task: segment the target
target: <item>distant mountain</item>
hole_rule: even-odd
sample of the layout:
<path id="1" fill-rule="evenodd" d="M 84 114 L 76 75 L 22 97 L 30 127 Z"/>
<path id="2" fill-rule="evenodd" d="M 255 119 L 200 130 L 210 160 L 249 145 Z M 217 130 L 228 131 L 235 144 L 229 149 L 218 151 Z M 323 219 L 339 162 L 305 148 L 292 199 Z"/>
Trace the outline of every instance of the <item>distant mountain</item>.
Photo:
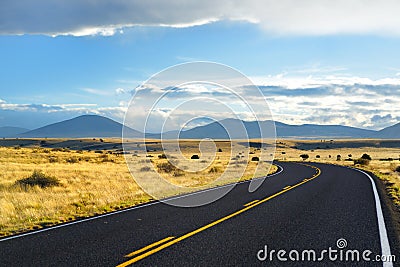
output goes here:
<path id="1" fill-rule="evenodd" d="M 376 135 L 376 131 L 357 128 L 353 127 L 338 125 L 318 125 L 314 124 L 294 125 L 290 125 L 281 123 L 277 123 L 276 126 L 277 136 L 282 137 L 300 137 L 319 138 L 317 137 L 326 138 L 364 138 L 373 137 Z"/>
<path id="2" fill-rule="evenodd" d="M 273 130 L 273 122 L 269 121 L 253 122 L 242 121 L 237 119 L 226 119 L 221 121 L 211 123 L 207 125 L 196 127 L 189 130 L 179 132 L 175 131 L 168 132 L 163 135 L 163 137 L 168 139 L 177 138 L 179 133 L 179 138 L 188 139 L 201 139 L 205 138 L 222 139 L 246 139 L 248 133 L 248 138 L 260 138 L 262 132 L 264 138 L 274 137 L 275 133 Z M 291 125 L 278 122 L 275 122 L 276 134 L 279 137 L 294 138 L 361 138 L 375 137 L 377 133 L 376 131 L 368 130 L 345 126 L 337 125 L 316 125 L 312 124 L 296 125 Z M 228 131 L 232 135 L 228 136 Z"/>
<path id="3" fill-rule="evenodd" d="M 29 131 L 29 129 L 19 127 L 15 127 L 5 126 L 4 127 L 0 127 L 0 137 L 12 137 L 18 134 L 23 133 Z"/>
<path id="4" fill-rule="evenodd" d="M 275 133 L 272 121 L 265 121 L 261 122 L 259 127 L 256 121 L 251 122 L 243 121 L 236 119 L 225 119 L 220 121 L 211 123 L 206 125 L 200 126 L 187 130 L 179 132 L 175 131 L 168 132 L 163 134 L 163 138 L 172 139 L 180 138 L 183 139 L 202 139 L 206 138 L 219 139 L 236 139 L 259 138 L 262 131 L 263 136 L 270 137 L 274 137 Z"/>
<path id="5" fill-rule="evenodd" d="M 369 130 L 339 125 L 319 125 L 315 124 L 293 125 L 277 122 L 270 121 L 250 122 L 237 119 L 225 119 L 220 121 L 182 131 L 171 131 L 163 133 L 162 137 L 166 139 L 202 139 L 206 138 L 217 139 L 235 139 L 260 138 L 262 132 L 262 136 L 266 138 L 274 137 L 276 128 L 276 136 L 282 138 L 310 138 L 314 139 L 339 138 L 371 138 L 400 139 L 400 123 L 378 131 Z M 33 130 L 25 132 L 26 129 L 11 127 L 0 127 L 0 138 L 3 132 L 8 134 L 3 137 L 27 137 L 71 138 L 98 137 L 121 137 L 123 125 L 113 120 L 97 115 L 84 115 L 72 119 L 52 124 Z M 138 138 L 144 135 L 140 132 L 127 127 L 124 136 L 131 138 Z M 162 134 L 145 134 L 149 138 L 160 138 Z M 14 128 L 16 133 L 13 133 L 13 129 L 7 128 Z"/>
<path id="6" fill-rule="evenodd" d="M 73 138 L 96 137 L 121 137 L 123 125 L 111 119 L 96 115 L 82 115 L 82 116 L 52 124 L 30 131 L 16 135 L 19 137 L 61 138 L 66 137 Z M 142 136 L 140 132 L 129 128 L 125 133 L 127 136 L 133 138 Z"/>
<path id="7" fill-rule="evenodd" d="M 381 130 L 377 132 L 377 136 L 380 138 L 396 139 L 400 138 L 400 123 L 399 123 L 392 126 L 390 126 Z"/>

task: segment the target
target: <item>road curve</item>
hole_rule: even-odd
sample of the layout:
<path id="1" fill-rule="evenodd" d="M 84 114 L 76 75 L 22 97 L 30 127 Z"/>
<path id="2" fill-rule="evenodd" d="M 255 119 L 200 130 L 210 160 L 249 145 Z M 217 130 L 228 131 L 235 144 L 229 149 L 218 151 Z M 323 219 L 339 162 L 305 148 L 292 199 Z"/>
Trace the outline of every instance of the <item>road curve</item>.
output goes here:
<path id="1" fill-rule="evenodd" d="M 127 266 L 132 264 L 146 266 L 185 265 L 204 266 L 232 266 L 236 265 L 257 266 L 273 265 L 304 266 L 316 266 L 312 258 L 296 261 L 288 258 L 288 252 L 296 250 L 300 253 L 314 250 L 323 265 L 366 266 L 392 266 L 392 263 L 384 263 L 376 261 L 354 260 L 337 259 L 333 260 L 321 252 L 330 248 L 345 254 L 348 250 L 361 252 L 370 251 L 368 258 L 372 260 L 388 251 L 399 258 L 399 253 L 394 234 L 381 227 L 388 224 L 388 217 L 379 220 L 379 205 L 385 210 L 385 203 L 376 203 L 373 184 L 366 174 L 353 169 L 332 165 L 291 163 L 279 162 L 284 171 L 267 178 L 259 189 L 252 193 L 248 192 L 248 182 L 238 184 L 231 192 L 216 202 L 196 208 L 180 208 L 157 202 L 147 204 L 121 212 L 29 234 L 0 240 L 0 266 Z M 182 197 L 181 201 L 197 197 L 201 194 L 214 194 L 221 189 L 217 188 Z M 287 254 L 279 259 L 276 254 L 280 250 L 285 250 Z M 383 233 L 387 235 L 386 248 Z M 274 249 L 275 254 L 269 254 Z"/>

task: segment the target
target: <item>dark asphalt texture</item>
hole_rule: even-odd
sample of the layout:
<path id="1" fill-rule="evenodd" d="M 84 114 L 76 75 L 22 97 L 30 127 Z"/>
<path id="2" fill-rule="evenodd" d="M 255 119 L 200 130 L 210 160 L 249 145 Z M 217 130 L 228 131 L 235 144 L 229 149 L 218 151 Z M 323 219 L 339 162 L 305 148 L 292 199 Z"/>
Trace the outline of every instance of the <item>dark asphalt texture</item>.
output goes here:
<path id="1" fill-rule="evenodd" d="M 363 174 L 352 169 L 331 165 L 309 163 L 321 169 L 321 175 L 314 179 L 218 224 L 138 261 L 135 265 L 144 266 L 312 266 L 383 266 L 380 262 L 330 262 L 326 254 L 325 261 L 317 262 L 302 261 L 298 262 L 280 262 L 275 256 L 273 261 L 259 261 L 256 253 L 267 245 L 268 251 L 284 249 L 288 252 L 294 249 L 299 251 L 313 249 L 318 253 L 325 249 L 337 249 L 336 241 L 341 238 L 347 239 L 347 249 L 368 250 L 372 251 L 371 256 L 381 253 L 378 226 L 376 217 L 375 202 L 370 180 Z M 0 266 L 115 266 L 131 259 L 123 256 L 169 236 L 179 237 L 244 208 L 245 204 L 255 200 L 261 200 L 278 192 L 287 186 L 294 185 L 316 174 L 316 169 L 296 163 L 277 162 L 284 169 L 281 173 L 267 178 L 259 189 L 252 193 L 248 192 L 248 182 L 239 184 L 227 195 L 215 202 L 204 206 L 193 208 L 180 208 L 157 202 L 153 204 L 104 217 L 9 240 L 0 241 Z M 399 251 L 392 246 L 392 254 L 396 255 L 399 262 Z M 389 240 L 392 244 L 392 233 L 388 231 Z M 214 189 L 200 194 L 216 193 Z M 190 194 L 187 198 L 196 197 Z"/>

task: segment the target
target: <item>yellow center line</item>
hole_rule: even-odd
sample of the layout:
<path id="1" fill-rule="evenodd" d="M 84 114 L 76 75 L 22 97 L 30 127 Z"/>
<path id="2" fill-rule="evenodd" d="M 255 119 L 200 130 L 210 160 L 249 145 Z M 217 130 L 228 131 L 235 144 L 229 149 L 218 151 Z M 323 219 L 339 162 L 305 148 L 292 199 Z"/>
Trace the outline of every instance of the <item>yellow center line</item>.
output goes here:
<path id="1" fill-rule="evenodd" d="M 291 186 L 287 186 L 282 189 L 284 190 L 289 189 Z"/>
<path id="2" fill-rule="evenodd" d="M 233 213 L 213 222 L 206 225 L 195 230 L 170 241 L 159 246 L 153 249 L 117 266 L 118 267 L 124 267 L 134 263 L 145 258 L 162 250 L 175 244 L 196 234 L 214 226 L 220 223 L 232 218 L 253 208 L 272 199 L 276 197 L 308 182 L 318 177 L 321 173 L 320 169 L 311 165 L 304 164 L 298 163 L 310 167 L 311 167 L 317 170 L 317 174 L 313 176 L 307 180 L 303 180 L 303 181 L 296 184 L 287 189 L 284 189 L 272 195 L 254 203 Z"/>
<path id="3" fill-rule="evenodd" d="M 175 238 L 176 237 L 171 236 L 166 238 L 165 238 L 161 240 L 151 244 L 147 246 L 133 252 L 124 256 L 125 257 L 132 257 L 143 252 L 152 248 L 159 245 L 160 244 L 165 243 L 165 242 Z"/>
<path id="4" fill-rule="evenodd" d="M 253 204 L 259 201 L 260 200 L 255 200 L 253 201 L 248 203 L 244 205 L 245 207 Z"/>

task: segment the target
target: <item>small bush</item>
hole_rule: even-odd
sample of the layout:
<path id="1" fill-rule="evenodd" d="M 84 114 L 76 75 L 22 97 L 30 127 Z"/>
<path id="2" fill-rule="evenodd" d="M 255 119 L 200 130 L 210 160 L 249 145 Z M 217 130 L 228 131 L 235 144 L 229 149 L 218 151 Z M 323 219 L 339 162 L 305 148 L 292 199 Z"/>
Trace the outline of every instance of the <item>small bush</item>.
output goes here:
<path id="1" fill-rule="evenodd" d="M 169 162 L 162 162 L 164 163 L 157 164 L 157 168 L 161 171 L 167 173 L 171 173 L 176 170 L 178 169 L 175 166 Z"/>
<path id="2" fill-rule="evenodd" d="M 180 169 L 176 167 L 172 164 L 169 162 L 162 162 L 164 163 L 157 164 L 157 168 L 162 172 L 168 173 L 171 174 L 176 177 L 184 175 L 184 172 Z"/>
<path id="3" fill-rule="evenodd" d="M 211 169 L 209 171 L 209 173 L 217 173 L 221 171 L 220 168 L 219 168 L 215 166 L 211 167 Z"/>
<path id="4" fill-rule="evenodd" d="M 219 147 L 218 152 L 223 152 L 221 148 L 220 149 Z"/>
<path id="5" fill-rule="evenodd" d="M 370 160 L 361 158 L 354 160 L 354 165 L 363 165 L 365 166 L 369 164 L 370 162 Z"/>
<path id="6" fill-rule="evenodd" d="M 400 166 L 398 166 L 395 168 L 395 172 L 399 172 L 400 174 Z"/>
<path id="7" fill-rule="evenodd" d="M 25 187 L 29 186 L 33 187 L 34 186 L 38 186 L 42 188 L 45 188 L 55 186 L 59 186 L 60 184 L 59 180 L 56 178 L 46 175 L 39 171 L 34 171 L 32 175 L 26 178 L 22 179 L 16 181 L 16 184 Z"/>
<path id="8" fill-rule="evenodd" d="M 361 156 L 362 159 L 371 160 L 372 160 L 371 156 L 365 153 Z"/>
<path id="9" fill-rule="evenodd" d="M 78 163 L 79 162 L 78 158 L 74 157 L 70 157 L 66 159 L 66 162 L 69 163 Z"/>
<path id="10" fill-rule="evenodd" d="M 139 170 L 142 172 L 148 172 L 152 169 L 150 167 L 146 166 L 144 167 L 143 167 Z"/>
<path id="11" fill-rule="evenodd" d="M 336 160 L 339 161 L 341 161 L 341 155 L 337 155 L 337 156 Z"/>
<path id="12" fill-rule="evenodd" d="M 307 154 L 303 154 L 299 156 L 304 160 L 304 161 L 308 159 L 309 157 L 309 155 Z"/>
<path id="13" fill-rule="evenodd" d="M 200 158 L 199 155 L 195 155 L 197 154 L 193 155 L 192 154 L 191 159 L 199 159 Z"/>
<path id="14" fill-rule="evenodd" d="M 322 157 L 320 155 L 316 155 L 316 159 L 317 157 L 318 159 Z"/>
<path id="15" fill-rule="evenodd" d="M 260 160 L 259 157 L 252 157 L 251 161 L 257 161 L 258 162 Z"/>
<path id="16" fill-rule="evenodd" d="M 49 158 L 49 163 L 55 163 L 59 161 L 57 157 L 52 156 L 50 157 Z"/>
<path id="17" fill-rule="evenodd" d="M 99 157 L 101 160 L 101 162 L 115 162 L 114 159 L 113 159 L 107 154 L 103 154 Z"/>
<path id="18" fill-rule="evenodd" d="M 167 158 L 166 154 L 162 154 L 157 156 L 159 157 L 157 158 L 162 159 L 167 159 Z"/>

